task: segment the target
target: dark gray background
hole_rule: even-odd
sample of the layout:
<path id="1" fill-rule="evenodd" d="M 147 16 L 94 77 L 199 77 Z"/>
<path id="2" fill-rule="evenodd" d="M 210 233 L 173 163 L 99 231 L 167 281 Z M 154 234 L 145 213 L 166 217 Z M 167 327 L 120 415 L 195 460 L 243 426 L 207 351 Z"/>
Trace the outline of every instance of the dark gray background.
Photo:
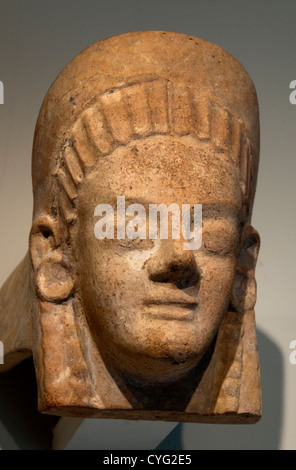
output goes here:
<path id="1" fill-rule="evenodd" d="M 258 93 L 261 116 L 261 158 L 253 224 L 261 233 L 262 245 L 257 269 L 258 299 L 256 309 L 259 348 L 262 372 L 264 413 L 261 422 L 254 426 L 222 426 L 189 424 L 179 425 L 161 446 L 168 448 L 201 449 L 236 448 L 279 449 L 295 449 L 296 419 L 295 389 L 296 385 L 296 367 L 289 363 L 290 342 L 296 338 L 295 295 L 295 241 L 296 233 L 295 210 L 295 137 L 296 107 L 289 103 L 289 83 L 296 79 L 295 38 L 296 1 L 290 0 L 106 0 L 0 0 L 0 78 L 5 88 L 5 103 L 0 106 L 0 285 L 26 252 L 31 221 L 32 203 L 30 166 L 32 140 L 36 118 L 45 93 L 57 75 L 72 57 L 91 44 L 112 35 L 139 30 L 162 30 L 186 33 L 214 42 L 235 56 L 245 67 L 253 79 Z M 30 424 L 30 441 L 26 436 L 25 417 L 20 425 L 22 406 L 13 406 L 5 401 L 9 388 L 6 380 L 0 378 L 0 447 L 43 447 L 45 442 L 37 438 L 41 425 L 37 419 Z M 5 434 L 9 428 L 9 440 Z"/>

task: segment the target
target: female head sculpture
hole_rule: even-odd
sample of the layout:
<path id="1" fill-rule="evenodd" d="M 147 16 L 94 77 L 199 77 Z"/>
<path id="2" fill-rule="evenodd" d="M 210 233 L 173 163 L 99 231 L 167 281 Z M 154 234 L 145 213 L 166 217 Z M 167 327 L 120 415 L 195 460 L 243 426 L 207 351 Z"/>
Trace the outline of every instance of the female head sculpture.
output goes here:
<path id="1" fill-rule="evenodd" d="M 45 97 L 38 119 L 34 139 L 32 166 L 34 206 L 29 255 L 24 262 L 30 279 L 26 296 L 32 307 L 32 348 L 37 377 L 40 411 L 71 416 L 90 416 L 218 422 L 255 422 L 261 415 L 260 377 L 257 353 L 254 314 L 256 287 L 254 273 L 260 237 L 250 224 L 257 177 L 259 154 L 259 124 L 257 98 L 252 81 L 242 66 L 228 53 L 207 41 L 177 33 L 146 31 L 115 36 L 90 46 L 70 62 L 57 78 Z M 149 238 L 148 229 L 142 237 L 106 236 L 98 240 L 94 230 L 98 217 L 95 208 L 102 204 L 115 207 L 119 197 L 127 204 L 158 205 L 202 205 L 202 242 L 198 249 L 184 249 L 184 239 L 168 235 L 167 239 Z M 119 219 L 118 206 L 113 213 L 113 221 Z"/>

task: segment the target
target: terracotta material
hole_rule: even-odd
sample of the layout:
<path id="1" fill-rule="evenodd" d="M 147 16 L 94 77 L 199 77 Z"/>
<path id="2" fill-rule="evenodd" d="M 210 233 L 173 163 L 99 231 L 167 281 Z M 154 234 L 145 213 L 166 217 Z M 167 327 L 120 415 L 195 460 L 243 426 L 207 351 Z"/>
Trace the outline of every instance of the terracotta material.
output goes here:
<path id="1" fill-rule="evenodd" d="M 261 417 L 261 389 L 254 314 L 256 295 L 255 268 L 259 245 L 259 235 L 250 224 L 256 184 L 259 155 L 259 125 L 256 93 L 251 79 L 237 60 L 219 47 L 201 39 L 177 33 L 146 31 L 115 36 L 93 45 L 74 58 L 60 74 L 46 95 L 38 120 L 34 139 L 32 172 L 33 176 L 34 208 L 29 254 L 0 291 L 1 336 L 6 354 L 3 370 L 7 370 L 32 352 L 36 369 L 40 412 L 71 416 L 225 423 L 254 423 Z M 93 232 L 97 219 L 94 210 L 101 203 L 116 207 L 117 196 L 125 196 L 126 204 L 178 204 L 202 204 L 202 246 L 195 250 L 184 250 L 184 238 L 176 239 L 170 234 L 167 239 L 117 237 L 98 240 Z"/>

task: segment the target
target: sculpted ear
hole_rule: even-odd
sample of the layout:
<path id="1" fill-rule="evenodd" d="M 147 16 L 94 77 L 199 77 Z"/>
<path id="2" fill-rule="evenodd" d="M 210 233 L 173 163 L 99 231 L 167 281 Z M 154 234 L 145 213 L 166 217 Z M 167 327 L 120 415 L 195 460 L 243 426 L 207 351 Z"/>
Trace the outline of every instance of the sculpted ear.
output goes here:
<path id="1" fill-rule="evenodd" d="M 256 297 L 257 293 L 255 275 L 255 270 L 260 244 L 260 237 L 257 231 L 251 225 L 245 225 L 243 232 L 236 273 L 234 285 L 232 294 L 231 307 L 234 311 L 241 313 L 254 308 L 256 301 Z"/>
<path id="2" fill-rule="evenodd" d="M 62 249 L 60 236 L 56 220 L 47 215 L 41 217 L 33 224 L 30 235 L 30 253 L 34 272 L 36 291 L 37 296 L 41 299 L 51 302 L 60 302 L 66 300 L 71 294 L 74 288 L 74 274 L 73 269 L 70 263 Z"/>

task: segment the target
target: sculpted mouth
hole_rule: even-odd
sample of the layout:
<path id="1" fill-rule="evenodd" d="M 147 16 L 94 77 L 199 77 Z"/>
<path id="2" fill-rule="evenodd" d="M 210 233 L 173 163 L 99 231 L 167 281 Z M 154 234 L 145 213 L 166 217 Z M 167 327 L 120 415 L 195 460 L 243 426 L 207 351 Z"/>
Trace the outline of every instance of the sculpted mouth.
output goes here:
<path id="1" fill-rule="evenodd" d="M 186 294 L 184 295 L 176 296 L 169 298 L 159 298 L 153 297 L 144 301 L 144 304 L 147 309 L 148 314 L 160 319 L 171 320 L 185 320 L 189 321 L 195 319 L 198 303 L 197 299 Z"/>
<path id="2" fill-rule="evenodd" d="M 198 293 L 199 289 L 195 286 L 189 287 L 181 290 L 173 286 L 167 284 L 164 287 L 155 289 L 155 294 L 153 290 L 149 296 L 149 293 L 144 302 L 146 306 L 150 304 L 155 305 L 161 305 L 159 304 L 168 305 L 179 305 L 183 307 L 187 305 L 190 307 L 195 308 L 198 303 Z"/>
<path id="3" fill-rule="evenodd" d="M 161 286 L 158 282 L 158 285 L 154 285 L 144 300 L 145 311 L 147 315 L 152 316 L 157 319 L 191 321 L 195 319 L 197 313 L 199 302 L 198 294 L 199 292 L 199 285 L 190 286 L 184 289 L 180 289 L 172 283 L 163 283 Z"/>
<path id="4" fill-rule="evenodd" d="M 164 299 L 158 300 L 155 299 L 151 300 L 147 300 L 143 303 L 146 305 L 153 305 L 157 306 L 161 305 L 168 306 L 172 305 L 182 307 L 182 308 L 186 307 L 188 308 L 195 309 L 198 304 L 199 303 L 195 300 L 189 301 L 184 300 L 180 301 L 181 300 L 162 300 Z"/>

